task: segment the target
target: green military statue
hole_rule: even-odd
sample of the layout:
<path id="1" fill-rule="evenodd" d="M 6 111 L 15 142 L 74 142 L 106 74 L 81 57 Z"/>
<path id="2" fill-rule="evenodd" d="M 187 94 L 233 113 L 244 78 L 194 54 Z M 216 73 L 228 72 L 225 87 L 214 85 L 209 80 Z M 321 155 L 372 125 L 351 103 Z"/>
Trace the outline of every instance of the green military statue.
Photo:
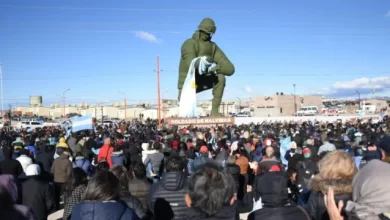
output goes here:
<path id="1" fill-rule="evenodd" d="M 179 77 L 178 81 L 179 97 L 179 101 L 182 88 L 185 80 L 192 60 L 197 57 L 206 56 L 208 62 L 216 64 L 214 67 L 209 68 L 206 74 L 199 75 L 198 70 L 199 62 L 195 62 L 196 74 L 196 92 L 198 93 L 212 88 L 212 95 L 213 93 L 211 116 L 220 116 L 219 111 L 219 107 L 221 103 L 225 86 L 226 76 L 231 76 L 235 70 L 234 66 L 220 48 L 215 43 L 211 41 L 212 36 L 216 31 L 216 26 L 214 21 L 210 18 L 206 18 L 201 21 L 197 31 L 193 34 L 192 38 L 186 40 L 181 47 L 181 56 L 179 68 Z"/>

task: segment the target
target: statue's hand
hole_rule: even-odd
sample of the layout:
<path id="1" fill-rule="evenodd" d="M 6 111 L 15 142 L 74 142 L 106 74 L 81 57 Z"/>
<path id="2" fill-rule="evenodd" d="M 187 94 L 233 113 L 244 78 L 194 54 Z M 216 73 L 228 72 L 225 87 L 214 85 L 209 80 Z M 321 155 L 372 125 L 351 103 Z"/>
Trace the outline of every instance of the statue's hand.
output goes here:
<path id="1" fill-rule="evenodd" d="M 208 73 L 210 73 L 217 74 L 218 66 L 214 66 L 214 67 L 208 69 Z"/>
<path id="2" fill-rule="evenodd" d="M 213 59 L 211 57 L 208 57 L 207 56 L 206 61 L 210 63 L 214 63 Z"/>

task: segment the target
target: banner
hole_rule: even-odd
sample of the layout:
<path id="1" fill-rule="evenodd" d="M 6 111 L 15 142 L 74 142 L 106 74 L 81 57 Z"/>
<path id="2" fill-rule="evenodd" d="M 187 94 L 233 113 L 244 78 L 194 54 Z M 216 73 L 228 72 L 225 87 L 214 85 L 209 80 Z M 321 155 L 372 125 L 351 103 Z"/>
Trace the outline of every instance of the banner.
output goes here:
<path id="1" fill-rule="evenodd" d="M 87 115 L 85 116 L 77 117 L 72 117 L 70 121 L 71 121 L 72 125 L 72 132 L 77 132 L 83 130 L 89 130 L 93 128 L 92 115 Z"/>
<path id="2" fill-rule="evenodd" d="M 222 125 L 227 124 L 231 125 L 234 124 L 234 118 L 232 117 L 206 117 L 204 118 L 166 118 L 165 121 L 170 125 L 191 125 L 195 126 L 204 125 Z"/>

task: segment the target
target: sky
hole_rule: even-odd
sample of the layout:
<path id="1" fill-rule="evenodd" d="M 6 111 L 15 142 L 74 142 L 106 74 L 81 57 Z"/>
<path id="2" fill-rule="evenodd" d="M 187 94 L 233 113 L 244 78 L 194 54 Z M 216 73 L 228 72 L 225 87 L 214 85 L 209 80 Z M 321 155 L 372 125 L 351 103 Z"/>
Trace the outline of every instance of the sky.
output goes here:
<path id="1" fill-rule="evenodd" d="M 161 98 L 177 98 L 178 67 L 180 58 L 180 47 L 185 40 L 190 38 L 203 18 L 210 17 L 216 21 L 217 31 L 212 40 L 223 50 L 235 66 L 235 74 L 227 79 L 224 98 L 229 99 L 246 98 L 258 95 L 272 95 L 278 92 L 293 94 L 295 83 L 297 95 L 318 94 L 330 97 L 357 98 L 356 89 L 363 95 L 370 96 L 374 87 L 376 95 L 390 95 L 390 0 L 331 0 L 323 1 L 299 0 L 261 1 L 257 0 L 235 1 L 215 1 L 197 0 L 132 1 L 124 0 L 110 1 L 86 0 L 26 1 L 1 0 L 0 5 L 0 61 L 2 65 L 3 79 L 4 105 L 27 105 L 29 96 L 42 95 L 45 104 L 59 103 L 65 89 L 67 103 L 89 103 L 121 101 L 126 93 L 128 103 L 136 103 L 142 100 L 157 101 L 156 59 L 160 56 L 161 82 Z M 211 91 L 198 93 L 198 100 L 211 98 Z"/>

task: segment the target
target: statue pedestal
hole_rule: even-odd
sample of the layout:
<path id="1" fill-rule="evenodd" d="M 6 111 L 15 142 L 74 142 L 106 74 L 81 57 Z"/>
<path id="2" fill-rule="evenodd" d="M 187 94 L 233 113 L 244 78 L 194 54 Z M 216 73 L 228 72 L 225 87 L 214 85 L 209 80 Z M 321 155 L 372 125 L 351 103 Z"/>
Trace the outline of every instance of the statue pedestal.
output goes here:
<path id="1" fill-rule="evenodd" d="M 233 125 L 234 123 L 234 118 L 232 117 L 204 117 L 200 118 L 168 118 L 164 119 L 167 124 L 170 125 L 175 125 L 181 127 L 189 126 L 202 127 L 206 126 L 208 127 L 222 125 Z"/>

